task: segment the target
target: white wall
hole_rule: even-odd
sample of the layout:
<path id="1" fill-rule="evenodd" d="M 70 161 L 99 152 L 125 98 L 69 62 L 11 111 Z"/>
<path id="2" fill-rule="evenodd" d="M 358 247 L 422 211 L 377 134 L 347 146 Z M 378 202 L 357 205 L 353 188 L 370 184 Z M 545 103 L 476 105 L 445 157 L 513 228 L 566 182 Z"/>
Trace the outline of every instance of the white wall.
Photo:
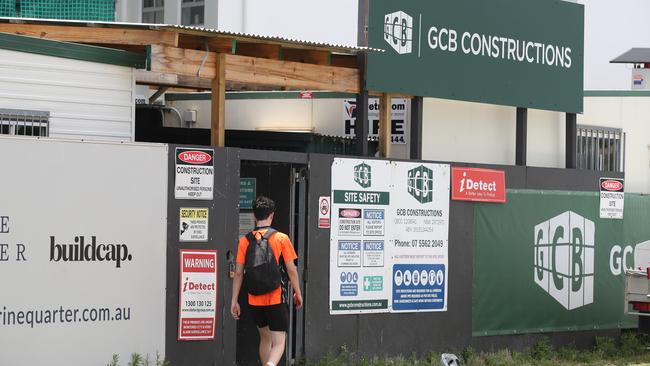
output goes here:
<path id="1" fill-rule="evenodd" d="M 219 5 L 219 29 L 255 34 L 274 35 L 302 40 L 306 40 L 351 45 L 357 45 L 357 32 L 358 0 L 350 0 L 307 1 L 303 0 L 220 0 Z"/>
<path id="2" fill-rule="evenodd" d="M 622 128 L 626 136 L 625 159 L 626 192 L 650 193 L 650 97 L 614 96 L 612 97 L 593 97 L 585 98 L 585 114 L 578 117 L 578 123 L 582 124 L 616 128 Z"/>
<path id="3" fill-rule="evenodd" d="M 423 158 L 431 160 L 515 165 L 516 108 L 477 103 L 430 98 L 425 98 L 423 113 Z M 558 131 L 563 124 L 563 113 L 529 110 L 528 119 L 527 161 L 529 166 L 554 167 L 563 166 L 563 155 L 558 152 L 564 148 L 564 139 L 560 137 Z"/>
<path id="4" fill-rule="evenodd" d="M 344 129 L 343 112 L 343 99 L 330 98 L 299 99 L 250 99 L 226 100 L 226 129 L 249 130 L 258 130 L 262 129 L 283 131 L 294 130 L 310 131 L 320 134 L 336 136 L 343 136 Z M 188 109 L 196 109 L 198 121 L 193 127 L 202 128 L 210 128 L 210 100 L 190 100 L 188 101 L 166 101 L 167 105 L 175 107 L 181 112 Z M 392 144 L 391 151 L 391 157 L 398 158 L 408 158 L 409 144 Z M 172 113 L 166 113 L 165 125 L 171 127 L 180 127 L 178 120 Z M 407 116 L 410 115 L 407 103 Z"/>
<path id="5" fill-rule="evenodd" d="M 134 114 L 134 80 L 132 68 L 5 50 L 0 50 L 0 108 L 36 110 L 50 112 L 50 137 L 99 140 L 132 141 Z"/>
<path id="6" fill-rule="evenodd" d="M 585 6 L 585 78 L 584 86 L 585 90 L 629 90 L 631 74 L 628 65 L 610 64 L 609 61 L 633 47 L 650 47 L 650 25 L 648 21 L 650 13 L 650 2 L 646 0 L 580 0 Z"/>

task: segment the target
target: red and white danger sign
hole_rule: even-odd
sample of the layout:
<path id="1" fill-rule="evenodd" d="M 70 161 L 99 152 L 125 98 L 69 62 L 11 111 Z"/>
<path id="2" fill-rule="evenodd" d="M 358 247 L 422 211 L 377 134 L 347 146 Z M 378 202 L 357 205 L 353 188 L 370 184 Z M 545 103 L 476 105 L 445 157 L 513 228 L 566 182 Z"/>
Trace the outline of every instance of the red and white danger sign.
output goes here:
<path id="1" fill-rule="evenodd" d="M 210 340 L 215 338 L 217 295 L 217 250 L 188 250 L 180 249 L 180 290 L 178 340 Z"/>
<path id="2" fill-rule="evenodd" d="M 319 199 L 319 213 L 318 228 L 330 228 L 330 210 L 331 212 L 330 196 L 320 196 Z"/>

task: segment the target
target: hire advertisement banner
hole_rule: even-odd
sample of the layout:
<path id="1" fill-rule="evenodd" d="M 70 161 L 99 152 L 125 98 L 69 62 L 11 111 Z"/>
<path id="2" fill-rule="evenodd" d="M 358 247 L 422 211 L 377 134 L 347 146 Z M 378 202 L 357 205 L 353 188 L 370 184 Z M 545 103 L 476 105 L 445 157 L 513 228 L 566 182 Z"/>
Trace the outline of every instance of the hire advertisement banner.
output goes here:
<path id="1" fill-rule="evenodd" d="M 330 245 L 330 314 L 388 312 L 445 311 L 447 307 L 448 240 L 449 210 L 449 165 L 352 159 L 335 159 L 332 165 L 332 189 Z"/>
<path id="2" fill-rule="evenodd" d="M 473 0 L 404 1 L 374 0 L 369 2 L 368 46 L 387 51 L 368 53 L 367 70 L 367 89 L 376 91 L 568 112 L 581 113 L 583 109 L 583 77 L 584 5 L 561 1 L 511 0 L 477 1 Z"/>
<path id="3" fill-rule="evenodd" d="M 608 220 L 599 218 L 599 192 L 578 192 L 523 190 L 508 190 L 506 205 L 477 204 L 475 208 L 475 237 L 472 327 L 474 336 L 578 330 L 613 329 L 636 326 L 636 318 L 623 315 L 624 270 L 647 266 L 638 259 L 650 240 L 649 213 L 650 197 L 637 195 L 625 195 L 626 220 Z"/>

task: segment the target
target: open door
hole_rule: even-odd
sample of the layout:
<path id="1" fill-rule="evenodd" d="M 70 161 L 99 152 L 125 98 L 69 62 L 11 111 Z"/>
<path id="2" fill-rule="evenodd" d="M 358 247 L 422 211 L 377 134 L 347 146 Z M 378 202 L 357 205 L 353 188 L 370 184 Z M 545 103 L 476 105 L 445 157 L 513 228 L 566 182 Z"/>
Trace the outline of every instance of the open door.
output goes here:
<path id="1" fill-rule="evenodd" d="M 250 199 L 263 194 L 276 202 L 276 211 L 272 226 L 290 237 L 298 256 L 297 265 L 302 288 L 304 289 L 304 267 L 306 230 L 305 226 L 306 220 L 307 195 L 306 168 L 302 165 L 275 162 L 242 160 L 241 164 L 240 177 L 242 186 L 246 191 L 241 193 L 242 201 L 246 195 Z M 256 366 L 260 364 L 258 354 L 259 334 L 251 316 L 247 298 L 247 289 L 244 283 L 240 292 L 239 301 L 242 311 L 241 317 L 237 324 L 237 338 L 236 363 L 240 366 Z M 303 310 L 297 311 L 293 305 L 293 291 L 289 285 L 287 291 L 289 302 L 289 325 L 285 353 L 279 365 L 291 365 L 302 356 L 304 340 L 304 323 Z M 241 237 L 254 228 L 254 222 L 251 205 L 241 205 L 240 210 L 239 230 Z"/>

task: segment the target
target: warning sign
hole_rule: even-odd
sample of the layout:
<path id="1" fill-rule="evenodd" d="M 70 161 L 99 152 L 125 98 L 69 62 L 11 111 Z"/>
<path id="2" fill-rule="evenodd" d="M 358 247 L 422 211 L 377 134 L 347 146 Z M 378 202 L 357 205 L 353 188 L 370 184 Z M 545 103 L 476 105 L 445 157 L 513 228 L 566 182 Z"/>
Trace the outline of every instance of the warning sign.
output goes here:
<path id="1" fill-rule="evenodd" d="M 175 155 L 175 199 L 192 199 L 209 200 L 213 199 L 214 175 L 214 161 L 213 163 L 214 150 L 210 149 L 200 149 L 176 148 Z"/>
<path id="2" fill-rule="evenodd" d="M 624 179 L 612 178 L 599 178 L 600 192 L 600 218 L 607 219 L 623 219 L 624 213 Z"/>
<path id="3" fill-rule="evenodd" d="M 217 291 L 217 250 L 180 250 L 180 294 L 178 340 L 210 340 L 215 338 Z"/>
<path id="4" fill-rule="evenodd" d="M 197 241 L 208 241 L 208 208 L 180 208 L 180 215 L 179 240 L 184 242 Z"/>

